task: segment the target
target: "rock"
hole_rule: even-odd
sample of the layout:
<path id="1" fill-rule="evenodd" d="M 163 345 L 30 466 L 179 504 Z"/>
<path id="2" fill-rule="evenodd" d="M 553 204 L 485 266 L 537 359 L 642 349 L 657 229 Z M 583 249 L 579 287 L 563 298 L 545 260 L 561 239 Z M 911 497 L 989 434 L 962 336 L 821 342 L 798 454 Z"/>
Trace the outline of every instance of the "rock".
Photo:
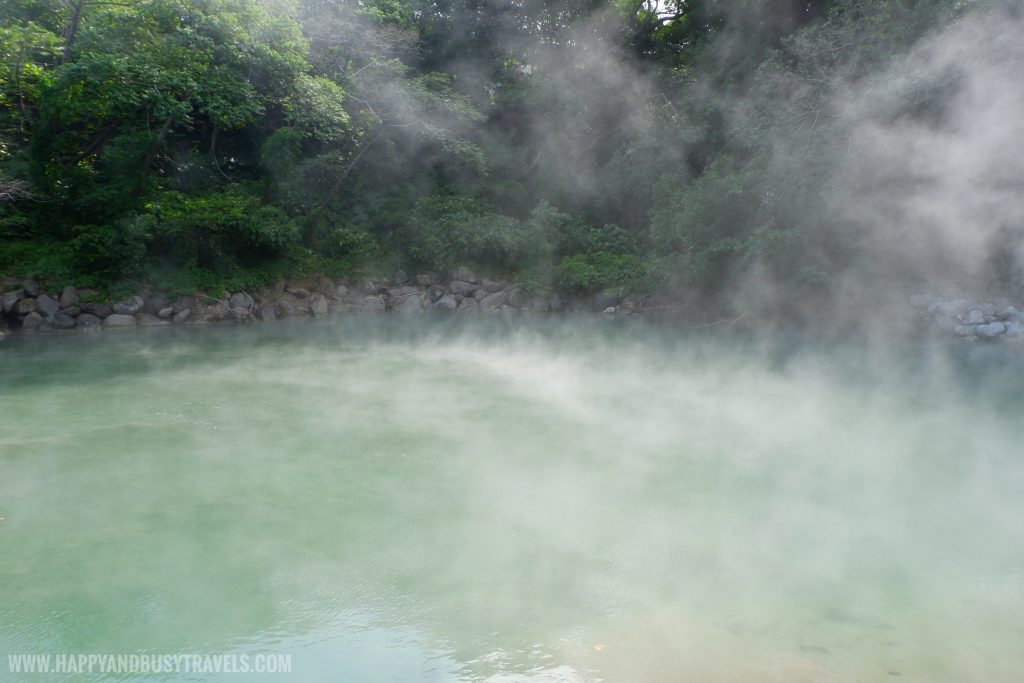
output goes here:
<path id="1" fill-rule="evenodd" d="M 385 297 L 378 294 L 363 297 L 358 304 L 358 311 L 366 313 L 384 313 L 386 309 L 386 304 Z"/>
<path id="2" fill-rule="evenodd" d="M 594 294 L 591 303 L 591 310 L 596 311 L 603 311 L 609 307 L 613 307 L 617 306 L 621 299 L 620 294 L 607 290 Z"/>
<path id="3" fill-rule="evenodd" d="M 362 295 L 377 294 L 379 288 L 370 280 L 366 278 L 362 278 L 355 283 L 354 288 L 355 292 Z"/>
<path id="4" fill-rule="evenodd" d="M 196 313 L 192 322 L 202 323 L 222 321 L 229 317 L 231 313 L 227 306 L 218 301 L 210 305 L 200 308 Z"/>
<path id="5" fill-rule="evenodd" d="M 309 301 L 289 293 L 286 293 L 279 298 L 277 306 L 277 313 L 284 317 L 291 317 L 310 314 L 310 308 Z"/>
<path id="6" fill-rule="evenodd" d="M 45 294 L 43 294 L 36 298 L 36 308 L 43 316 L 50 316 L 57 312 L 60 308 L 58 301 Z"/>
<path id="7" fill-rule="evenodd" d="M 319 292 L 326 295 L 333 295 L 335 288 L 335 284 L 333 280 L 326 276 L 321 276 L 317 280 L 316 287 Z"/>
<path id="8" fill-rule="evenodd" d="M 70 285 L 64 287 L 59 298 L 59 303 L 62 308 L 66 308 L 79 305 L 80 297 L 77 287 Z"/>
<path id="9" fill-rule="evenodd" d="M 349 292 L 349 288 L 344 285 L 339 285 L 334 289 L 334 294 L 337 298 L 342 299 L 346 298 Z"/>
<path id="10" fill-rule="evenodd" d="M 432 273 L 420 273 L 415 276 L 415 283 L 420 287 L 426 288 L 436 284 L 436 276 Z"/>
<path id="11" fill-rule="evenodd" d="M 144 301 L 141 296 L 135 295 L 114 304 L 113 309 L 113 313 L 121 315 L 133 315 L 141 311 L 144 305 Z"/>
<path id="12" fill-rule="evenodd" d="M 174 304 L 175 310 L 191 309 L 195 308 L 195 298 L 191 296 L 184 295 L 178 296 Z"/>
<path id="13" fill-rule="evenodd" d="M 429 298 L 431 302 L 438 302 L 447 293 L 444 287 L 435 284 L 428 287 L 427 292 Z"/>
<path id="14" fill-rule="evenodd" d="M 458 302 L 453 294 L 446 294 L 436 301 L 434 306 L 437 310 L 448 311 L 455 311 L 458 307 Z"/>
<path id="15" fill-rule="evenodd" d="M 100 318 L 104 318 L 108 316 L 113 312 L 110 306 L 103 303 L 88 303 L 82 303 L 80 307 L 84 313 L 91 314 Z"/>
<path id="16" fill-rule="evenodd" d="M 292 295 L 297 298 L 304 299 L 308 298 L 310 294 L 308 290 L 303 288 L 287 288 L 286 292 Z"/>
<path id="17" fill-rule="evenodd" d="M 313 314 L 318 316 L 327 315 L 329 308 L 327 298 L 321 294 L 314 294 L 310 299 L 310 309 Z"/>
<path id="18" fill-rule="evenodd" d="M 966 315 L 963 322 L 968 325 L 975 325 L 981 323 L 984 319 L 984 315 L 982 311 L 977 309 L 971 309 Z"/>
<path id="19" fill-rule="evenodd" d="M 984 338 L 994 338 L 1005 332 L 1006 326 L 1001 322 L 996 322 L 975 326 L 974 331 L 977 336 Z"/>
<path id="20" fill-rule="evenodd" d="M 548 312 L 550 308 L 548 297 L 534 296 L 529 305 L 529 310 L 536 312 Z"/>
<path id="21" fill-rule="evenodd" d="M 507 303 L 514 308 L 519 309 L 529 306 L 530 298 L 518 287 L 514 287 L 509 291 Z"/>
<path id="22" fill-rule="evenodd" d="M 168 319 L 172 318 L 175 312 L 173 307 L 169 306 L 165 306 L 158 311 L 157 314 L 158 317 L 164 319 Z"/>
<path id="23" fill-rule="evenodd" d="M 398 299 L 410 295 L 414 295 L 419 293 L 419 291 L 416 287 L 410 286 L 404 286 L 402 287 L 392 288 L 386 291 L 388 296 L 393 299 Z"/>
<path id="24" fill-rule="evenodd" d="M 22 326 L 26 329 L 36 329 L 42 324 L 43 318 L 39 313 L 32 311 L 22 321 Z"/>
<path id="25" fill-rule="evenodd" d="M 80 315 L 82 309 L 78 306 L 71 306 L 69 307 L 60 309 L 58 312 L 68 315 L 72 317 L 76 317 Z"/>
<path id="26" fill-rule="evenodd" d="M 74 317 L 60 312 L 56 312 L 44 321 L 44 324 L 57 329 L 73 329 L 76 325 L 76 321 Z"/>
<path id="27" fill-rule="evenodd" d="M 487 293 L 494 293 L 502 291 L 506 286 L 502 283 L 484 278 L 480 283 L 480 287 Z"/>
<path id="28" fill-rule="evenodd" d="M 162 326 L 171 324 L 169 320 L 163 319 L 155 315 L 143 312 L 136 315 L 136 318 L 139 325 L 143 327 L 154 326 Z"/>
<path id="29" fill-rule="evenodd" d="M 464 296 L 471 296 L 477 289 L 476 285 L 467 281 L 461 280 L 453 280 L 449 285 L 449 290 L 454 294 Z"/>
<path id="30" fill-rule="evenodd" d="M 1000 319 L 1014 319 L 1020 316 L 1022 312 L 1012 305 L 1008 305 L 998 310 L 996 314 Z"/>
<path id="31" fill-rule="evenodd" d="M 254 302 L 251 296 L 244 292 L 236 292 L 229 298 L 229 306 L 233 311 L 249 313 L 254 305 Z"/>
<path id="32" fill-rule="evenodd" d="M 459 305 L 457 310 L 460 312 L 480 312 L 480 303 L 475 299 L 466 297 L 462 300 Z"/>
<path id="33" fill-rule="evenodd" d="M 563 303 L 560 296 L 556 292 L 555 294 L 551 294 L 548 300 L 548 307 L 550 311 L 554 312 L 558 312 L 562 311 L 563 307 Z"/>
<path id="34" fill-rule="evenodd" d="M 1008 337 L 1015 338 L 1024 336 L 1024 323 L 1013 321 L 1005 323 L 1005 335 Z"/>
<path id="35" fill-rule="evenodd" d="M 36 299 L 32 298 L 24 298 L 18 301 L 17 301 L 14 307 L 14 312 L 19 315 L 27 314 L 36 311 L 37 307 Z"/>
<path id="36" fill-rule="evenodd" d="M 481 288 L 473 292 L 472 298 L 475 298 L 478 302 L 485 298 L 485 297 L 489 295 L 486 291 Z"/>
<path id="37" fill-rule="evenodd" d="M 92 328 L 100 326 L 102 323 L 102 319 L 95 315 L 88 313 L 81 313 L 77 319 L 77 326 L 80 328 Z"/>
<path id="38" fill-rule="evenodd" d="M 12 312 L 19 301 L 25 298 L 25 292 L 22 288 L 17 290 L 3 294 L 0 307 L 5 314 Z"/>
<path id="39" fill-rule="evenodd" d="M 23 281 L 21 285 L 27 297 L 34 297 L 38 296 L 40 292 L 38 283 L 34 278 L 30 278 Z"/>
<path id="40" fill-rule="evenodd" d="M 996 308 L 993 304 L 989 303 L 983 303 L 978 305 L 984 317 L 990 317 L 995 316 L 996 312 Z"/>
<path id="41" fill-rule="evenodd" d="M 142 310 L 146 313 L 153 315 L 157 315 L 160 310 L 166 307 L 170 304 L 170 301 L 166 294 L 158 293 L 145 299 L 145 303 Z"/>
<path id="42" fill-rule="evenodd" d="M 191 316 L 192 312 L 190 308 L 185 308 L 177 311 L 172 318 L 173 322 L 178 324 L 183 323 L 188 321 Z"/>
<path id="43" fill-rule="evenodd" d="M 400 269 L 393 275 L 393 283 L 398 286 L 403 285 L 409 282 L 409 277 L 406 271 Z"/>
<path id="44" fill-rule="evenodd" d="M 276 319 L 276 315 L 274 306 L 268 305 L 262 305 L 258 310 L 258 316 L 261 320 L 268 321 L 272 321 Z"/>
<path id="45" fill-rule="evenodd" d="M 424 310 L 423 302 L 418 294 L 408 294 L 393 304 L 393 311 L 401 313 L 407 313 L 420 312 Z"/>
<path id="46" fill-rule="evenodd" d="M 455 268 L 452 276 L 454 280 L 458 280 L 471 283 L 479 283 L 480 279 L 474 274 L 472 270 L 465 266 L 459 266 Z"/>
<path id="47" fill-rule="evenodd" d="M 498 309 L 508 301 L 508 291 L 503 291 L 497 293 L 489 294 L 480 301 L 480 306 L 482 310 L 487 310 Z"/>
<path id="48" fill-rule="evenodd" d="M 615 315 L 617 310 L 615 306 L 610 306 L 605 309 L 601 312 L 605 315 Z"/>
<path id="49" fill-rule="evenodd" d="M 105 318 L 102 324 L 106 327 L 135 327 L 137 323 L 135 317 L 131 315 L 119 313 L 113 313 Z"/>

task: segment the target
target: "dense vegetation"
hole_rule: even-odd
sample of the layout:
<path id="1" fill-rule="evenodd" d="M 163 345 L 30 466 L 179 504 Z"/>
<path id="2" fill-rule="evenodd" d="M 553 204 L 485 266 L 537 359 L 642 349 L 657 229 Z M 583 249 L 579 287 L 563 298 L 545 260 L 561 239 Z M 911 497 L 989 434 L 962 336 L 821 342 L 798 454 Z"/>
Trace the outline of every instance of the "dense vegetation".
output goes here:
<path id="1" fill-rule="evenodd" d="M 106 288 L 128 279 L 176 289 L 258 286 L 289 273 L 386 273 L 396 268 L 446 270 L 461 262 L 513 276 L 530 288 L 664 290 L 715 306 L 727 302 L 738 272 L 770 273 L 778 286 L 821 294 L 856 254 L 857 236 L 828 214 L 820 189 L 836 146 L 844 144 L 831 106 L 837 91 L 875 72 L 887 56 L 909 49 L 924 33 L 966 9 L 953 0 L 790 0 L 765 7 L 759 2 L 608 0 L 9 0 L 0 14 L 0 271 Z M 927 116 L 919 94 L 906 116 Z"/>

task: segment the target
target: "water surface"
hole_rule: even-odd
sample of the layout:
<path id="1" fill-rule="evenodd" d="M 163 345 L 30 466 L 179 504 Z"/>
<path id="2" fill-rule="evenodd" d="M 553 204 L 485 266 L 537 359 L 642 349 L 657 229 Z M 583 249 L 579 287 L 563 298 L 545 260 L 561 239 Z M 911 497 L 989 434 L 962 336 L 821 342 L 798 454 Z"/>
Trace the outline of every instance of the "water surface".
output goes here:
<path id="1" fill-rule="evenodd" d="M 459 322 L 389 317 L 242 327 L 144 330 L 7 340 L 0 347 L 0 653 L 288 653 L 294 671 L 258 680 L 382 682 L 413 681 L 723 681 L 1018 681 L 1024 679 L 1024 473 L 1022 354 L 992 347 L 874 351 L 773 345 L 597 321 Z M 182 676 L 36 675 L 25 680 L 181 680 Z M 214 674 L 186 677 L 203 681 L 251 680 L 252 675 Z"/>

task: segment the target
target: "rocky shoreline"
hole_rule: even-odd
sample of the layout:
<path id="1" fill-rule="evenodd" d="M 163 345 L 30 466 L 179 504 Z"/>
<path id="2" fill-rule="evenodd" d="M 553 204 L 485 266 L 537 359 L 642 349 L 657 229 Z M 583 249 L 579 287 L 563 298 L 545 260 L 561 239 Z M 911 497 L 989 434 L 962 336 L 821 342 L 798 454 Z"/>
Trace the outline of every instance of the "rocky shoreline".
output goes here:
<path id="1" fill-rule="evenodd" d="M 647 297 L 624 297 L 608 290 L 585 298 L 568 298 L 558 294 L 532 295 L 516 283 L 480 277 L 467 267 L 459 267 L 445 280 L 430 272 L 411 276 L 400 270 L 388 281 L 333 279 L 324 277 L 284 280 L 250 294 L 246 291 L 224 292 L 217 297 L 203 292 L 175 297 L 144 286 L 135 294 L 119 301 L 99 302 L 97 291 L 65 286 L 59 293 L 45 290 L 35 279 L 3 278 L 0 305 L 0 335 L 10 331 L 37 332 L 257 321 L 269 321 L 281 318 L 329 316 L 344 313 L 418 313 L 428 311 L 462 313 L 501 312 L 559 313 L 569 311 L 589 311 L 613 315 L 634 315 L 648 308 Z"/>
<path id="2" fill-rule="evenodd" d="M 956 335 L 970 340 L 1024 342 L 1024 312 L 1010 304 L 998 306 L 989 303 L 957 299 L 947 300 L 929 295 L 918 295 L 910 298 L 910 304 L 918 310 L 919 318 L 931 329 L 937 332 Z"/>

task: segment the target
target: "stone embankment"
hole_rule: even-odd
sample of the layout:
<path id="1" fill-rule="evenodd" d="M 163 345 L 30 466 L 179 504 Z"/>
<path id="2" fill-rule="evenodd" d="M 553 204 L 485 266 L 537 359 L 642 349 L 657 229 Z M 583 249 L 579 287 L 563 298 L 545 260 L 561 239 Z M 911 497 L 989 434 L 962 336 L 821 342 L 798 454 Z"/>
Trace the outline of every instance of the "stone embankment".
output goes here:
<path id="1" fill-rule="evenodd" d="M 976 340 L 1024 342 L 1024 312 L 1009 304 L 998 306 L 990 303 L 974 302 L 964 299 L 946 300 L 928 295 L 911 296 L 910 302 L 918 311 L 922 319 L 934 330 Z"/>
<path id="2" fill-rule="evenodd" d="M 428 311 L 464 313 L 493 312 L 555 313 L 580 310 L 627 315 L 640 312 L 645 306 L 642 297 L 623 297 L 611 292 L 601 292 L 585 299 L 567 299 L 558 294 L 534 295 L 514 283 L 480 277 L 467 267 L 460 267 L 443 280 L 431 272 L 411 276 L 400 270 L 386 283 L 368 279 L 338 280 L 322 277 L 280 282 L 256 292 L 199 293 L 173 297 L 145 286 L 136 294 L 118 301 L 101 302 L 96 291 L 66 286 L 59 292 L 46 291 L 33 279 L 4 278 L 0 303 L 0 330 L 49 331 L 233 322 L 352 313 L 418 313 Z"/>

